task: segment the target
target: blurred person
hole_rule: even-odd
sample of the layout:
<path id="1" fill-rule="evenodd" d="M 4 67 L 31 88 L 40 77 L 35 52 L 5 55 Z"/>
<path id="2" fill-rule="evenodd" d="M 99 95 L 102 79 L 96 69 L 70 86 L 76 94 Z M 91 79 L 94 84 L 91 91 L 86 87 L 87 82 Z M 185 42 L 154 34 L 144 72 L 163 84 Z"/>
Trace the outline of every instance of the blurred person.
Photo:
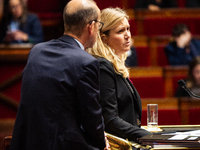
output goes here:
<path id="1" fill-rule="evenodd" d="M 187 25 L 183 24 L 179 24 L 175 25 L 172 31 L 172 33 L 173 41 L 168 44 L 165 48 L 165 53 L 167 57 L 170 66 L 171 65 L 173 66 L 178 65 L 189 65 L 189 64 L 193 58 L 199 55 L 200 55 L 200 42 L 199 40 L 193 39 L 192 35 Z"/>
<path id="2" fill-rule="evenodd" d="M 6 0 L 5 2 L 4 0 L 3 16 L 0 25 L 0 31 L 1 35 L 0 36 L 0 43 L 30 43 L 35 44 L 43 41 L 43 30 L 40 22 L 38 18 L 35 14 L 32 14 L 28 13 L 25 0 Z"/>
<path id="3" fill-rule="evenodd" d="M 137 59 L 137 53 L 135 48 L 133 44 L 134 42 L 132 38 L 131 40 L 131 44 L 130 49 L 127 53 L 127 59 L 125 60 L 125 64 L 127 67 L 131 67 L 138 66 Z"/>
<path id="4" fill-rule="evenodd" d="M 189 66 L 188 75 L 186 79 L 185 78 L 186 85 L 194 94 L 199 95 L 200 95 L 200 56 L 195 57 L 190 63 Z M 190 97 L 190 96 L 183 88 L 179 86 L 175 94 L 175 97 Z"/>
<path id="5" fill-rule="evenodd" d="M 153 11 L 158 11 L 163 8 L 172 8 L 177 7 L 177 2 L 174 0 L 136 0 L 135 9 L 142 9 L 140 8 L 147 9 Z"/>
<path id="6" fill-rule="evenodd" d="M 101 20 L 104 24 L 103 28 L 99 31 L 99 35 L 97 41 L 92 49 L 86 50 L 95 57 L 97 58 L 100 64 L 100 103 L 102 107 L 102 111 L 104 119 L 105 127 L 105 131 L 119 137 L 126 139 L 130 141 L 137 141 L 137 138 L 147 135 L 151 133 L 141 128 L 141 117 L 142 109 L 141 100 L 139 95 L 137 91 L 129 79 L 129 72 L 125 65 L 125 61 L 127 56 L 127 52 L 130 50 L 131 40 L 130 26 L 128 21 L 129 17 L 124 11 L 119 8 L 107 8 L 101 11 Z"/>
<path id="7" fill-rule="evenodd" d="M 108 150 L 109 146 L 105 147 L 105 140 L 103 119 L 101 107 L 99 103 L 99 66 L 98 61 L 84 50 L 85 49 L 93 46 L 97 38 L 97 32 L 103 25 L 100 21 L 100 11 L 95 2 L 91 0 L 71 0 L 66 6 L 63 13 L 64 27 L 64 35 L 59 38 L 37 44 L 30 51 L 26 66 L 23 71 L 20 104 L 18 110 L 12 137 L 10 150 L 104 150 L 102 149 Z"/>

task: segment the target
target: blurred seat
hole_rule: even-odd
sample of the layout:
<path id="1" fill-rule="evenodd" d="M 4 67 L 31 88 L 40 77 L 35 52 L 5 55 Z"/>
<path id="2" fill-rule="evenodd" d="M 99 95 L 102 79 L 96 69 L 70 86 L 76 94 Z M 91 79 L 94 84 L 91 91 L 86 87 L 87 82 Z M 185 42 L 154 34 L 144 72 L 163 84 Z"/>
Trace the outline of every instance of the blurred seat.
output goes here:
<path id="1" fill-rule="evenodd" d="M 172 8 L 168 9 L 163 9 L 158 12 L 156 11 L 142 10 L 134 10 L 134 18 L 136 23 L 137 29 L 138 30 L 137 35 L 144 35 L 148 36 L 159 35 L 171 35 L 171 31 L 175 24 L 180 23 L 184 23 L 188 25 L 192 34 L 196 35 L 200 34 L 199 22 L 200 20 L 200 9 L 188 8 L 178 8 L 180 9 L 175 8 Z"/>
<path id="2" fill-rule="evenodd" d="M 165 88 L 163 74 L 163 69 L 160 67 L 134 67 L 130 69 L 130 79 L 137 90 L 142 98 L 161 98 L 165 97 Z"/>
<path id="3" fill-rule="evenodd" d="M 12 136 L 6 136 L 4 139 L 4 150 L 9 150 L 11 143 Z"/>

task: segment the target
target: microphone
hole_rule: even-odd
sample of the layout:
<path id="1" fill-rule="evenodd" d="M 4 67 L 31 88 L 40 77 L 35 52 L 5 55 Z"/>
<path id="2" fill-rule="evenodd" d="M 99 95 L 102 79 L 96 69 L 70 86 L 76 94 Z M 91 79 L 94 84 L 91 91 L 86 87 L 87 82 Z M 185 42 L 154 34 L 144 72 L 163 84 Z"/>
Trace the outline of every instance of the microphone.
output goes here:
<path id="1" fill-rule="evenodd" d="M 185 81 L 182 79 L 178 81 L 178 83 L 185 91 L 186 89 L 186 91 L 191 97 L 195 98 L 200 99 L 200 96 L 198 96 L 191 91 L 186 85 Z"/>

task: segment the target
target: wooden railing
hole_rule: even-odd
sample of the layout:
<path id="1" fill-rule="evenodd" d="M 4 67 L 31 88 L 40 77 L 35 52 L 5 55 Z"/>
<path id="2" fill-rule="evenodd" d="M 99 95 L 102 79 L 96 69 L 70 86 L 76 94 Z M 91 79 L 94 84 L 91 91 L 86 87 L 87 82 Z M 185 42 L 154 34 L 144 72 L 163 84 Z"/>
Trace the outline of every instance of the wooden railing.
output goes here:
<path id="1" fill-rule="evenodd" d="M 15 44 L 9 45 L 1 44 L 0 47 L 0 62 L 14 62 L 18 61 L 19 62 L 26 62 L 30 49 L 34 46 L 31 44 Z"/>

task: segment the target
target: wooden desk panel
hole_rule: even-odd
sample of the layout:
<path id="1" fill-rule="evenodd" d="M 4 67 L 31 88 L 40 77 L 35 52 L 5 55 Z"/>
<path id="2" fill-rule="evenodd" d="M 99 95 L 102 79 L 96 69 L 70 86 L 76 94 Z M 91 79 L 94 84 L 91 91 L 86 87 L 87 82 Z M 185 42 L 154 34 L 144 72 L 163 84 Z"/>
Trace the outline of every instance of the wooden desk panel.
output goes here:
<path id="1" fill-rule="evenodd" d="M 131 67 L 129 73 L 130 71 L 130 79 L 131 77 L 133 78 L 148 77 L 163 77 L 163 71 L 162 67 Z"/>
<path id="2" fill-rule="evenodd" d="M 9 45 L 1 44 L 0 47 L 0 62 L 26 62 L 26 61 L 28 57 L 28 53 L 29 55 L 30 49 L 34 46 L 31 44 L 17 44 Z"/>
<path id="3" fill-rule="evenodd" d="M 179 102 L 177 98 L 144 98 L 140 99 L 142 100 L 142 110 L 147 110 L 147 104 L 158 104 L 158 109 L 161 110 L 178 110 L 179 108 Z"/>

